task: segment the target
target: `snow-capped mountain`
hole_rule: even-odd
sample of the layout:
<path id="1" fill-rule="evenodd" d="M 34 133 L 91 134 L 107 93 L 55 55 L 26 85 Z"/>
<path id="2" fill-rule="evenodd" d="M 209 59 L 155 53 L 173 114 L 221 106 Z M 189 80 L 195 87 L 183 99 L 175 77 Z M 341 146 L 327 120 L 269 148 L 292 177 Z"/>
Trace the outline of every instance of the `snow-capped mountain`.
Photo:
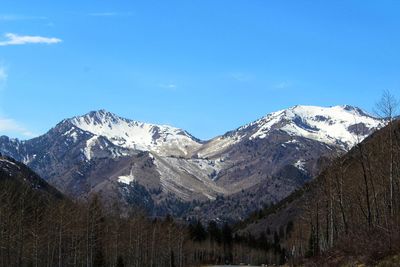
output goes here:
<path id="1" fill-rule="evenodd" d="M 252 124 L 244 126 L 238 130 L 245 130 L 255 125 L 258 127 L 257 131 L 252 134 L 250 138 L 265 138 L 272 129 L 277 128 L 293 136 L 301 136 L 307 138 L 316 140 L 327 144 L 340 146 L 344 149 L 348 149 L 368 136 L 372 129 L 376 129 L 382 125 L 381 121 L 367 114 L 358 108 L 347 106 L 322 107 L 312 106 L 296 106 L 291 108 L 272 113 L 266 116 Z"/>
<path id="2" fill-rule="evenodd" d="M 84 197 L 94 192 L 100 193 L 113 200 L 117 199 L 128 205 L 141 204 L 155 216 L 167 213 L 178 214 L 192 201 L 213 200 L 219 195 L 229 196 L 221 206 L 215 204 L 196 209 L 196 213 L 208 218 L 239 217 L 270 202 L 275 202 L 283 198 L 317 174 L 324 165 L 325 159 L 346 151 L 381 126 L 383 122 L 354 107 L 348 106 L 323 107 L 305 106 L 297 106 L 272 113 L 260 119 L 208 141 L 200 141 L 185 131 L 174 127 L 140 122 L 123 118 L 104 110 L 94 111 L 62 121 L 43 135 L 25 142 L 0 136 L 0 152 L 26 164 L 62 192 L 74 197 Z"/>
<path id="3" fill-rule="evenodd" d="M 362 140 L 374 131 L 384 125 L 384 121 L 373 117 L 358 108 L 350 106 L 318 107 L 312 106 L 295 106 L 287 109 L 271 113 L 257 120 L 204 143 L 199 150 L 195 151 L 197 157 L 223 161 L 223 167 L 215 177 L 216 184 L 226 190 L 231 197 L 231 205 L 227 201 L 221 202 L 215 202 L 211 205 L 203 208 L 201 215 L 207 218 L 215 214 L 230 214 L 231 218 L 241 216 L 256 206 L 261 207 L 265 203 L 278 201 L 313 177 L 315 177 L 331 158 L 343 153 Z M 232 203 L 240 203 L 241 213 L 236 205 Z"/>
<path id="4" fill-rule="evenodd" d="M 361 142 L 366 137 L 373 131 L 377 129 L 383 125 L 383 121 L 372 116 L 366 113 L 359 108 L 346 105 L 329 107 L 307 106 L 298 105 L 290 108 L 271 113 L 253 122 L 239 128 L 222 136 L 211 140 L 209 145 L 203 146 L 199 151 L 200 155 L 209 156 L 220 153 L 232 145 L 246 139 L 262 139 L 266 138 L 274 131 L 279 130 L 293 137 L 293 142 L 296 142 L 294 137 L 301 137 L 317 141 L 328 145 L 337 146 L 344 150 L 348 150 L 357 143 Z"/>
<path id="5" fill-rule="evenodd" d="M 121 147 L 137 150 L 146 151 L 153 151 L 160 155 L 166 155 L 185 156 L 201 146 L 201 142 L 185 131 L 171 126 L 150 124 L 126 119 L 104 110 L 99 110 L 90 112 L 88 114 L 70 119 L 71 124 L 78 128 L 91 133 L 96 136 L 101 136 L 105 137 L 115 145 Z"/>

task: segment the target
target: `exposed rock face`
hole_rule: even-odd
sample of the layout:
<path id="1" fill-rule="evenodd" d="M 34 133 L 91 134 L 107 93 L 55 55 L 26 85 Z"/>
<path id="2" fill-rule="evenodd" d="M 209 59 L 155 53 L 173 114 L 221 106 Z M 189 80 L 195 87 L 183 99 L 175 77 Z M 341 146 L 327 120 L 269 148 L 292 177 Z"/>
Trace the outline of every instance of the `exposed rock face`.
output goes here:
<path id="1" fill-rule="evenodd" d="M 170 126 L 149 124 L 125 119 L 104 110 L 94 111 L 82 116 L 64 120 L 42 136 L 26 141 L 15 140 L 4 136 L 0 138 L 0 152 L 25 163 L 40 175 L 63 192 L 73 197 L 82 198 L 93 192 L 101 193 L 111 201 L 121 201 L 127 205 L 138 204 L 154 215 L 163 215 L 167 213 L 178 215 L 198 216 L 209 219 L 216 218 L 223 220 L 236 219 L 270 202 L 278 201 L 313 177 L 319 172 L 323 157 L 330 157 L 348 149 L 368 135 L 381 125 L 382 121 L 368 115 L 357 108 L 346 106 L 338 106 L 329 108 L 302 106 L 297 106 L 292 108 L 272 113 L 256 121 L 208 141 L 204 142 L 197 139 L 185 131 Z M 199 206 L 191 201 L 209 203 Z"/>

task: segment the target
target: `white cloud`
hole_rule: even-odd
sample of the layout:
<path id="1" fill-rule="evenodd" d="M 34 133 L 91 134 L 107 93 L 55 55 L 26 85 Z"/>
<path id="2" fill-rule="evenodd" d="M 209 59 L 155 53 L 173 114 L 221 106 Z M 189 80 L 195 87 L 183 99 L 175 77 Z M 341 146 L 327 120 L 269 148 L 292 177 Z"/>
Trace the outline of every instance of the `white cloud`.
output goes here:
<path id="1" fill-rule="evenodd" d="M 26 128 L 16 121 L 10 118 L 2 117 L 0 117 L 0 133 L 7 134 L 16 134 L 25 137 L 34 137 L 35 135 L 30 131 L 26 129 Z"/>
<path id="2" fill-rule="evenodd" d="M 62 40 L 57 38 L 51 38 L 39 36 L 19 35 L 12 33 L 7 33 L 3 36 L 7 39 L 3 41 L 0 41 L 0 46 L 18 45 L 31 44 L 54 44 L 62 42 Z"/>
<path id="3" fill-rule="evenodd" d="M 23 15 L 9 14 L 0 14 L 0 21 L 12 21 L 29 20 L 43 20 L 47 19 L 47 17 L 41 16 L 27 16 Z"/>
<path id="4" fill-rule="evenodd" d="M 0 113 L 0 135 L 4 134 L 23 138 L 30 138 L 36 136 L 35 134 L 30 131 L 20 123 L 13 119 L 3 116 Z M 0 65 L 0 93 L 4 87 L 7 81 L 8 77 L 7 71 L 5 67 Z"/>

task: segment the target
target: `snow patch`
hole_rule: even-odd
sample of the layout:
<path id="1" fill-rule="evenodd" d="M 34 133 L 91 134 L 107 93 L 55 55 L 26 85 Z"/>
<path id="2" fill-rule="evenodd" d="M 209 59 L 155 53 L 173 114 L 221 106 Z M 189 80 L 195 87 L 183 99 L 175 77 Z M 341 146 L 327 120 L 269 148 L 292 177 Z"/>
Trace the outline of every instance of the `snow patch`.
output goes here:
<path id="1" fill-rule="evenodd" d="M 83 152 L 86 158 L 90 161 L 92 156 L 92 152 L 91 150 L 93 146 L 94 146 L 96 142 L 98 137 L 96 136 L 94 136 L 92 137 L 86 141 L 86 147 L 85 147 Z"/>
<path id="2" fill-rule="evenodd" d="M 304 172 L 308 172 L 307 171 L 305 168 L 305 161 L 301 159 L 298 160 L 298 161 L 293 164 L 293 166 L 300 170 Z"/>
<path id="3" fill-rule="evenodd" d="M 135 180 L 135 178 L 133 174 L 133 171 L 132 168 L 129 175 L 119 176 L 118 178 L 118 182 L 126 184 L 128 184 L 128 185 Z"/>

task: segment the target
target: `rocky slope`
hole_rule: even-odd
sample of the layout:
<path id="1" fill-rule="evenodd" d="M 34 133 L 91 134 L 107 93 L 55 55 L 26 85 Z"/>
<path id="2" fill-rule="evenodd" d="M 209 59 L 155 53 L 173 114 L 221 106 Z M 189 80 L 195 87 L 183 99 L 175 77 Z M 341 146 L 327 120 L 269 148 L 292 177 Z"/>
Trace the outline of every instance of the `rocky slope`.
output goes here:
<path id="1" fill-rule="evenodd" d="M 87 114 L 62 121 L 47 133 L 31 140 L 21 141 L 0 136 L 0 152 L 13 157 L 29 166 L 44 178 L 63 192 L 75 197 L 84 198 L 92 192 L 99 192 L 111 201 L 122 200 L 126 205 L 139 204 L 156 215 L 168 213 L 179 214 L 193 206 L 185 215 L 205 218 L 236 219 L 268 203 L 278 201 L 316 175 L 324 161 L 320 159 L 345 151 L 379 127 L 382 122 L 368 115 L 359 109 L 348 106 L 338 106 L 329 108 L 306 106 L 296 106 L 288 109 L 272 113 L 256 121 L 208 141 L 202 142 L 183 130 L 168 126 L 144 123 L 125 119 L 104 110 L 94 111 Z M 192 201 L 209 202 L 209 204 L 193 205 Z M 234 203 L 240 203 L 241 209 Z"/>
<path id="2" fill-rule="evenodd" d="M 222 201 L 216 201 L 204 206 L 198 207 L 190 212 L 189 216 L 199 216 L 206 219 L 213 218 L 224 220 L 243 218 L 249 211 L 263 208 L 266 204 L 275 203 L 318 174 L 322 167 L 333 157 L 344 152 L 366 137 L 381 125 L 382 121 L 377 119 L 354 107 L 348 106 L 337 106 L 328 108 L 309 106 L 296 106 L 291 108 L 272 113 L 258 120 L 206 142 L 196 153 L 199 157 L 206 157 L 211 160 L 224 161 L 224 167 L 216 176 L 214 180 L 217 184 L 229 192 L 229 196 Z"/>

